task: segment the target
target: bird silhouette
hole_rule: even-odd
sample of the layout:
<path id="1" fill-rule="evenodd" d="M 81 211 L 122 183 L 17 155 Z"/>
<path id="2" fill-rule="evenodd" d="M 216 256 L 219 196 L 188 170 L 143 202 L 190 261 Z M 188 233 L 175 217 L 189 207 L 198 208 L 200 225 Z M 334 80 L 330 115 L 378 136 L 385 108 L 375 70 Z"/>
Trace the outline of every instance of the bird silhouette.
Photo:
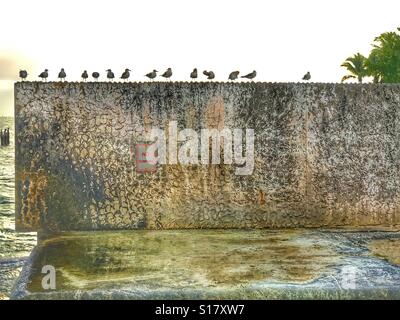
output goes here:
<path id="1" fill-rule="evenodd" d="M 172 75 L 172 69 L 170 68 L 168 68 L 161 76 L 167 79 L 169 79 Z"/>
<path id="2" fill-rule="evenodd" d="M 88 74 L 86 70 L 85 69 L 81 76 L 84 82 L 85 81 L 88 79 Z"/>
<path id="3" fill-rule="evenodd" d="M 100 75 L 98 72 L 93 72 L 92 75 L 93 78 L 97 81 Z"/>
<path id="4" fill-rule="evenodd" d="M 257 74 L 257 73 L 254 69 L 254 71 L 246 75 L 241 77 L 242 78 L 246 78 L 251 80 L 255 78 Z"/>
<path id="5" fill-rule="evenodd" d="M 45 69 L 43 72 L 42 71 L 38 77 L 42 78 L 41 79 L 46 81 L 48 77 L 48 69 Z"/>
<path id="6" fill-rule="evenodd" d="M 310 72 L 308 72 L 303 76 L 302 80 L 303 80 L 307 81 L 311 79 L 311 75 Z"/>
<path id="7" fill-rule="evenodd" d="M 155 78 L 156 78 L 158 70 L 157 72 L 157 70 L 153 70 L 153 71 L 145 75 L 147 77 L 152 80 Z"/>
<path id="8" fill-rule="evenodd" d="M 122 74 L 120 78 L 126 80 L 128 80 L 130 76 L 130 71 L 132 70 L 128 69 L 125 69 L 125 70 Z"/>
<path id="9" fill-rule="evenodd" d="M 228 79 L 234 81 L 232 80 L 236 80 L 238 78 L 239 72 L 240 71 L 234 71 L 230 73 Z"/>
<path id="10" fill-rule="evenodd" d="M 59 71 L 58 78 L 62 81 L 64 81 L 66 77 L 66 72 L 65 74 L 64 68 L 61 68 L 60 73 Z"/>
<path id="11" fill-rule="evenodd" d="M 213 71 L 208 71 L 207 70 L 203 71 L 203 74 L 206 75 L 208 80 L 211 80 L 215 78 L 215 75 Z"/>
<path id="12" fill-rule="evenodd" d="M 106 72 L 107 70 L 107 78 L 112 81 L 114 78 L 115 77 L 114 74 L 111 69 L 107 69 Z"/>
<path id="13" fill-rule="evenodd" d="M 198 75 L 198 73 L 197 68 L 194 68 L 190 75 L 190 78 L 193 79 L 197 79 Z"/>
<path id="14" fill-rule="evenodd" d="M 28 74 L 26 70 L 20 70 L 19 72 L 19 76 L 23 82 L 26 77 L 27 79 Z"/>

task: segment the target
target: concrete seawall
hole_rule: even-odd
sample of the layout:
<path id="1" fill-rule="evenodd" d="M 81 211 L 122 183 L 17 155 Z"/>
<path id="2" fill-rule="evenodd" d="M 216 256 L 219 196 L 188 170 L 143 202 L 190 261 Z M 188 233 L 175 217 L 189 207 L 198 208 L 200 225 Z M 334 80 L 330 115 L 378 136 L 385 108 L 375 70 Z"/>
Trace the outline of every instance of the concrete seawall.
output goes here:
<path id="1" fill-rule="evenodd" d="M 24 82 L 15 84 L 16 174 L 16 225 L 18 230 L 67 230 L 217 228 L 278 228 L 389 225 L 400 224 L 400 85 L 385 85 L 234 83 L 55 83 Z M 143 132 L 154 127 L 165 129 L 170 121 L 177 121 L 179 130 L 190 128 L 199 132 L 202 128 L 254 129 L 254 170 L 250 176 L 235 175 L 235 165 L 195 165 L 173 164 L 159 165 L 154 173 L 137 172 L 137 163 L 132 150 L 143 141 Z"/>

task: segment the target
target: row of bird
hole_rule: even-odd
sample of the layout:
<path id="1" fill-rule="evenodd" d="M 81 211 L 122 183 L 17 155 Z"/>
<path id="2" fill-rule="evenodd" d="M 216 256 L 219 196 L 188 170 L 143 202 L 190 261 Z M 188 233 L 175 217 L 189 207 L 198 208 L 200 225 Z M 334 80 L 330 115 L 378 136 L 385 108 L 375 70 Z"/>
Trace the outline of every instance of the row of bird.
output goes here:
<path id="1" fill-rule="evenodd" d="M 131 74 L 131 70 L 127 68 L 121 75 L 120 79 L 127 81 L 129 80 Z M 255 70 L 251 72 L 240 77 L 246 79 L 253 80 L 257 76 L 257 72 Z M 160 76 L 166 79 L 170 79 L 172 77 L 173 73 L 171 68 L 169 68 L 164 72 Z M 203 73 L 207 78 L 208 80 L 212 80 L 216 77 L 213 71 L 204 70 Z M 240 72 L 238 71 L 234 71 L 229 74 L 228 79 L 229 80 L 233 81 L 238 79 Z M 46 82 L 49 75 L 48 69 L 46 69 L 37 76 Z M 144 76 L 151 80 L 156 79 L 158 71 L 154 70 Z M 64 68 L 61 68 L 58 77 L 61 81 L 65 80 L 67 76 Z M 107 79 L 111 81 L 115 78 L 115 76 L 111 69 L 107 69 L 106 72 Z M 20 70 L 19 77 L 24 81 L 28 76 L 28 72 L 25 70 Z M 198 72 L 196 67 L 190 74 L 190 79 L 198 79 Z M 81 76 L 84 82 L 90 77 L 88 73 L 85 69 Z M 90 75 L 97 81 L 100 76 L 100 72 L 94 72 Z M 308 72 L 303 78 L 303 80 L 310 80 L 312 75 Z"/>

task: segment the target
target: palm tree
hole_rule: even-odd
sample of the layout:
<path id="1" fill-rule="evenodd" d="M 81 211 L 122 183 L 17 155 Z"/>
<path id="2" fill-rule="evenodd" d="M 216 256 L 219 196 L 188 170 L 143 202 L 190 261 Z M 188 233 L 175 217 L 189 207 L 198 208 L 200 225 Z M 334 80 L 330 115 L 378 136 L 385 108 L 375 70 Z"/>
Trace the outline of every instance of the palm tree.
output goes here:
<path id="1" fill-rule="evenodd" d="M 350 73 L 350 74 L 344 76 L 341 81 L 343 82 L 351 78 L 357 78 L 359 83 L 362 83 L 362 79 L 366 76 L 368 75 L 367 69 L 366 66 L 366 57 L 359 53 L 357 53 L 351 57 L 347 58 L 343 64 L 341 66 L 346 68 Z"/>
<path id="2" fill-rule="evenodd" d="M 366 66 L 370 76 L 374 77 L 374 82 L 389 83 L 400 83 L 400 34 L 393 32 L 387 32 L 382 34 L 374 40 L 373 48 L 366 62 Z M 398 28 L 399 32 L 400 28 Z"/>

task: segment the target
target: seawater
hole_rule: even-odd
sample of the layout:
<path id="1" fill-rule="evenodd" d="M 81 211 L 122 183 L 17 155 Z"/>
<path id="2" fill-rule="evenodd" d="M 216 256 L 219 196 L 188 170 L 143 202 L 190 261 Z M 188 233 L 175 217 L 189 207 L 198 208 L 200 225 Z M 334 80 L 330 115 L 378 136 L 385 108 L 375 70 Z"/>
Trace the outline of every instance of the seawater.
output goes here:
<path id="1" fill-rule="evenodd" d="M 10 146 L 0 147 L 0 299 L 8 299 L 12 287 L 14 282 L 18 276 L 25 260 L 36 243 L 36 233 L 15 233 L 15 186 L 14 147 L 14 119 L 10 117 L 0 117 L 0 129 L 10 128 Z"/>

